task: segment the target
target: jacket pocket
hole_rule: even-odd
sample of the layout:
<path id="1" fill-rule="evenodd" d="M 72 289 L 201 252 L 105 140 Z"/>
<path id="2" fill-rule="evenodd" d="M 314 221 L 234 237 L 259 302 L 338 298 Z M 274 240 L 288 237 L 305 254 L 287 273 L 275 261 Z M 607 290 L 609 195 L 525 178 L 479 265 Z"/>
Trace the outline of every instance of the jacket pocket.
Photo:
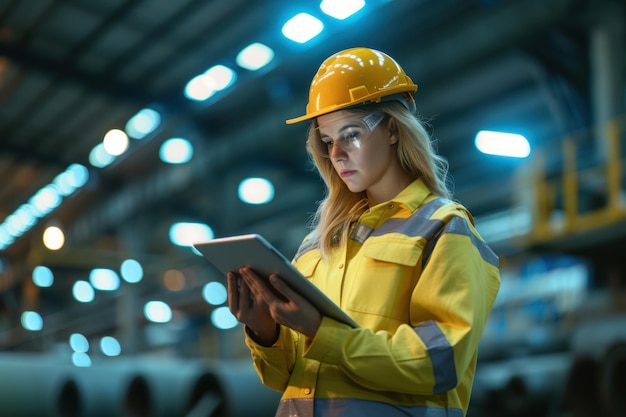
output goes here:
<path id="1" fill-rule="evenodd" d="M 424 242 L 423 239 L 391 240 L 387 238 L 378 242 L 367 241 L 362 249 L 354 277 L 350 281 L 346 290 L 346 305 L 349 309 L 363 313 L 376 315 L 380 318 L 386 318 L 398 323 L 409 321 L 411 295 L 419 277 L 420 269 L 417 265 L 421 255 Z"/>

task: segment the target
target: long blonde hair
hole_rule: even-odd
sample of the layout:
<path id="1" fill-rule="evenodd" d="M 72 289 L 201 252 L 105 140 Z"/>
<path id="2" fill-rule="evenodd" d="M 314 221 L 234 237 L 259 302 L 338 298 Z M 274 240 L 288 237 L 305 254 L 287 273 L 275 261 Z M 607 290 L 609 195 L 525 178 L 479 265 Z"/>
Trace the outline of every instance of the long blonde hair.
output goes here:
<path id="1" fill-rule="evenodd" d="M 359 115 L 365 115 L 375 111 L 381 111 L 387 116 L 383 121 L 395 120 L 398 137 L 398 145 L 397 150 L 400 164 L 406 173 L 414 180 L 420 177 L 431 192 L 441 197 L 450 198 L 452 193 L 448 187 L 448 162 L 436 152 L 429 134 L 420 120 L 399 102 L 391 101 L 351 108 L 346 110 Z M 342 242 L 347 235 L 350 225 L 368 206 L 364 193 L 355 193 L 350 191 L 334 169 L 331 160 L 320 156 L 307 146 L 308 153 L 315 167 L 326 185 L 326 195 L 320 202 L 310 224 L 312 231 L 300 250 L 318 247 L 323 257 L 327 259 L 332 246 Z M 311 142 L 319 134 L 315 119 L 309 128 L 308 137 Z"/>

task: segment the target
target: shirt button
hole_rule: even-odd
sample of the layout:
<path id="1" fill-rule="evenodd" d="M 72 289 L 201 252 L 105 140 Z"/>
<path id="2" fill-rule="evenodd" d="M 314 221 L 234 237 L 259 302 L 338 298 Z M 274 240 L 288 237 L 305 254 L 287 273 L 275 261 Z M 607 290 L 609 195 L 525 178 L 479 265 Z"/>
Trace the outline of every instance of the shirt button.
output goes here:
<path id="1" fill-rule="evenodd" d="M 309 388 L 305 388 L 304 392 L 307 396 L 308 395 L 311 393 L 311 389 Z"/>
<path id="2" fill-rule="evenodd" d="M 344 265 L 345 264 L 341 264 L 337 267 L 340 269 L 343 269 Z"/>

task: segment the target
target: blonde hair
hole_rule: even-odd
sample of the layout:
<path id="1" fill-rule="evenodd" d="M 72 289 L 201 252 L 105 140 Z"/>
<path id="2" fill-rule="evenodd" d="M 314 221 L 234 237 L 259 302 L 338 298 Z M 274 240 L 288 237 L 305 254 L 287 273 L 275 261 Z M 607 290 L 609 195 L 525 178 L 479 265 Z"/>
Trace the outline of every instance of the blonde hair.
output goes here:
<path id="1" fill-rule="evenodd" d="M 386 114 L 383 124 L 394 120 L 398 136 L 397 151 L 400 165 L 413 181 L 420 177 L 431 192 L 441 197 L 450 198 L 452 193 L 448 187 L 448 162 L 435 151 L 431 138 L 421 121 L 398 101 L 392 101 L 356 107 L 346 110 L 359 115 L 365 115 L 375 111 L 380 111 Z M 319 156 L 307 145 L 307 152 L 326 186 L 326 195 L 319 203 L 316 211 L 311 220 L 312 231 L 299 252 L 312 248 L 319 248 L 323 258 L 327 258 L 333 246 L 342 242 L 347 235 L 351 224 L 367 207 L 367 201 L 364 193 L 354 193 L 350 191 L 334 169 L 330 159 Z M 308 137 L 311 142 L 319 134 L 315 119 L 309 128 Z"/>

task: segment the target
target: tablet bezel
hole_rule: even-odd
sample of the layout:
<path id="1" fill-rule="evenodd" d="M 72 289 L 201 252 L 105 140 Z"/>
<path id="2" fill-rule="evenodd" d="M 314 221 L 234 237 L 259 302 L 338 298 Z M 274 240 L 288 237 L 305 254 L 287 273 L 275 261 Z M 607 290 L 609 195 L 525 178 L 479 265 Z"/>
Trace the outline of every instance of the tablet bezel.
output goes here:
<path id="1" fill-rule="evenodd" d="M 219 271 L 225 275 L 230 271 L 236 271 L 242 267 L 248 266 L 255 270 L 259 275 L 266 277 L 273 273 L 278 274 L 291 288 L 309 301 L 324 315 L 349 325 L 354 328 L 359 327 L 357 323 L 294 267 L 289 260 L 268 241 L 258 233 L 218 238 L 209 241 L 194 243 L 193 246 Z"/>

